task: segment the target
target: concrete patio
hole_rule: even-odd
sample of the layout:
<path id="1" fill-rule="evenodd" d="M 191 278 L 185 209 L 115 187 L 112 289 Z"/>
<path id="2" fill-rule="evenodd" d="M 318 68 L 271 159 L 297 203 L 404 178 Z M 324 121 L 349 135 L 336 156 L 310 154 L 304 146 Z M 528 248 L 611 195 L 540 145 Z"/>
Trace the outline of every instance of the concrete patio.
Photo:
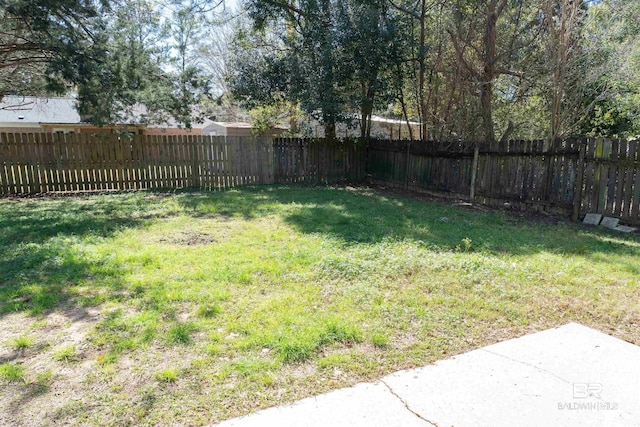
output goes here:
<path id="1" fill-rule="evenodd" d="M 302 400 L 291 405 L 267 409 L 247 416 L 222 422 L 219 427 L 296 426 L 441 426 L 640 426 L 640 347 L 631 344 L 578 324 L 571 324 L 492 345 L 421 368 L 394 373 L 374 383 L 367 383 Z"/>

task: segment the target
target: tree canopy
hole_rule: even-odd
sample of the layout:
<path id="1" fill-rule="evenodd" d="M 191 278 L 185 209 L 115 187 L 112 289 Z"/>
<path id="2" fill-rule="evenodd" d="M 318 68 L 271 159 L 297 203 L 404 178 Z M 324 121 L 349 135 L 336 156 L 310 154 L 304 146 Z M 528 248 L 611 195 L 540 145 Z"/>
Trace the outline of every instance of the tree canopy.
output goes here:
<path id="1" fill-rule="evenodd" d="M 337 122 L 359 119 L 363 137 L 368 135 L 367 119 L 374 110 L 421 123 L 420 134 L 413 137 L 424 139 L 458 138 L 491 141 L 513 137 L 556 138 L 578 133 L 625 137 L 637 135 L 640 122 L 637 105 L 640 79 L 637 70 L 639 0 L 454 0 L 272 0 L 268 1 L 248 0 L 246 6 L 253 25 L 250 35 L 245 27 L 237 33 L 236 41 L 241 40 L 242 50 L 232 52 L 231 91 L 247 106 L 285 101 L 294 103 L 323 122 L 329 135 Z"/>
<path id="2" fill-rule="evenodd" d="M 0 94 L 31 95 L 76 92 L 82 117 L 98 124 L 126 120 L 137 105 L 145 105 L 146 113 L 137 119 L 148 122 L 176 121 L 187 127 L 199 118 L 197 112 L 213 108 L 212 89 L 219 105 L 229 106 L 232 98 L 251 111 L 253 118 L 266 125 L 275 120 L 289 120 L 296 133 L 295 118 L 304 113 L 322 122 L 327 136 L 335 136 L 337 124 L 359 125 L 362 138 L 370 135 L 372 114 L 376 113 L 421 124 L 418 131 L 410 127 L 411 137 L 422 139 L 466 139 L 492 141 L 511 138 L 558 138 L 577 133 L 629 137 L 640 134 L 640 37 L 640 0 L 248 0 L 243 1 L 244 11 L 236 15 L 224 14 L 224 1 L 197 0 L 0 0 Z"/>

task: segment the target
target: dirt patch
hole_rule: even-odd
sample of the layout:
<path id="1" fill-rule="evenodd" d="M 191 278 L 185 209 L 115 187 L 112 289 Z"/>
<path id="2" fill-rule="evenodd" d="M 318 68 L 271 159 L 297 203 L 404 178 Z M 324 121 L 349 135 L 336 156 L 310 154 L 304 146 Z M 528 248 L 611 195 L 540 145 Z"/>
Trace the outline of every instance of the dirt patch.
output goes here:
<path id="1" fill-rule="evenodd" d="M 205 245 L 215 243 L 216 239 L 211 235 L 206 233 L 195 231 L 181 231 L 168 236 L 163 236 L 157 240 L 161 243 L 175 245 L 186 246 Z"/>

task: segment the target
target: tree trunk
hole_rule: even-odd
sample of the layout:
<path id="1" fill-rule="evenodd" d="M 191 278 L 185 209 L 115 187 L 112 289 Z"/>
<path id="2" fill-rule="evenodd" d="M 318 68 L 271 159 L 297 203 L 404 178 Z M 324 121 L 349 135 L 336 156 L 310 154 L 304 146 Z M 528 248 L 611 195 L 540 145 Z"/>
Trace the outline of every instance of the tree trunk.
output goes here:
<path id="1" fill-rule="evenodd" d="M 421 140 L 425 142 L 428 138 L 427 111 L 428 106 L 425 97 L 426 65 L 426 4 L 426 0 L 422 0 L 421 3 L 420 26 L 420 49 L 418 54 L 419 62 L 419 107 L 421 119 Z"/>
<path id="2" fill-rule="evenodd" d="M 324 126 L 325 126 L 325 138 L 329 139 L 330 140 L 336 140 L 337 138 L 336 130 L 336 126 L 335 122 L 326 122 Z"/>
<path id="3" fill-rule="evenodd" d="M 495 135 L 492 110 L 492 103 L 493 81 L 496 76 L 497 46 L 496 37 L 496 30 L 499 13 L 497 9 L 497 4 L 498 0 L 490 0 L 488 7 L 484 41 L 485 48 L 483 62 L 483 70 L 480 75 L 480 104 L 482 120 L 483 137 L 486 142 L 491 143 L 495 142 Z"/>

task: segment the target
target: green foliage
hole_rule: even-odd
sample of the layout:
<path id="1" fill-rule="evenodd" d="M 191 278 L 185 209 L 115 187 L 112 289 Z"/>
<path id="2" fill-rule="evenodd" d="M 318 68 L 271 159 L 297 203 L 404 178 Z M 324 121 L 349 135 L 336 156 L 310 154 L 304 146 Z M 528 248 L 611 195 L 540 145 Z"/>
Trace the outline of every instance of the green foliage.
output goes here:
<path id="1" fill-rule="evenodd" d="M 35 87 L 34 82 L 41 83 L 46 75 L 51 89 L 63 91 L 65 85 L 60 77 L 69 83 L 80 83 L 83 78 L 79 73 L 80 69 L 99 61 L 105 54 L 95 33 L 100 31 L 102 23 L 100 16 L 107 2 L 103 1 L 84 0 L 80 1 L 61 0 L 53 2 L 46 0 L 14 0 L 2 2 L 0 6 L 2 38 L 0 42 L 0 49 L 3 53 L 0 59 L 0 96 L 9 93 L 25 94 L 26 89 Z M 22 76 L 22 87 L 9 79 Z"/>
<path id="2" fill-rule="evenodd" d="M 383 349 L 387 348 L 389 345 L 389 339 L 387 335 L 377 332 L 379 333 L 374 333 L 371 338 L 371 342 L 375 347 Z"/>
<path id="3" fill-rule="evenodd" d="M 218 304 L 207 304 L 198 306 L 197 315 L 200 317 L 209 319 L 217 316 L 222 313 L 222 307 Z"/>
<path id="4" fill-rule="evenodd" d="M 0 364 L 0 379 L 1 379 L 7 382 L 18 382 L 24 380 L 25 370 L 22 366 L 14 364 L 8 363 Z"/>
<path id="5" fill-rule="evenodd" d="M 158 372 L 155 375 L 156 380 L 160 382 L 171 383 L 176 382 L 179 376 L 179 371 L 176 369 L 172 369 L 168 368 L 170 369 L 165 369 Z"/>
<path id="6" fill-rule="evenodd" d="M 53 360 L 60 362 L 71 362 L 76 360 L 77 358 L 76 350 L 75 346 L 65 346 L 58 349 L 53 352 L 52 356 Z"/>
<path id="7" fill-rule="evenodd" d="M 11 347 L 15 350 L 24 350 L 32 346 L 34 342 L 33 338 L 26 336 L 20 336 L 16 338 L 11 342 Z"/>
<path id="8" fill-rule="evenodd" d="M 382 78 L 383 71 L 390 65 L 389 46 L 393 31 L 387 11 L 387 2 L 341 2 L 308 0 L 299 2 L 295 7 L 285 2 L 248 2 L 248 8 L 258 32 L 242 28 L 238 33 L 235 44 L 245 49 L 236 49 L 232 65 L 231 89 L 236 97 L 240 99 L 248 106 L 254 108 L 261 104 L 273 104 L 273 100 L 284 99 L 298 105 L 305 111 L 325 124 L 325 131 L 328 136 L 335 136 L 335 124 L 351 121 L 357 112 L 369 118 L 375 103 L 379 102 L 384 85 Z M 269 23 L 284 30 L 278 34 L 267 27 Z M 279 46 L 278 50 L 267 49 L 264 45 Z"/>
<path id="9" fill-rule="evenodd" d="M 191 323 L 178 323 L 171 328 L 168 333 L 168 342 L 174 344 L 187 344 L 191 343 L 191 336 L 192 332 L 197 328 Z"/>
<path id="10" fill-rule="evenodd" d="M 190 58 L 192 46 L 195 42 L 200 13 L 193 5 L 175 4 L 176 15 L 169 21 L 161 4 L 149 0 L 115 1 L 30 1 L 17 0 L 0 7 L 6 18 L 1 25 L 4 33 L 11 36 L 2 45 L 15 52 L 0 59 L 0 93 L 25 93 L 46 77 L 49 92 L 66 93 L 74 86 L 78 94 L 78 109 L 82 119 L 99 125 L 117 123 L 131 124 L 167 122 L 172 117 L 184 127 L 191 127 L 193 121 L 202 118 L 193 114 L 195 105 L 209 93 L 209 79 Z M 24 74 L 24 84 L 13 89 L 3 87 L 3 76 L 8 80 Z M 40 90 L 27 95 L 39 94 Z"/>

